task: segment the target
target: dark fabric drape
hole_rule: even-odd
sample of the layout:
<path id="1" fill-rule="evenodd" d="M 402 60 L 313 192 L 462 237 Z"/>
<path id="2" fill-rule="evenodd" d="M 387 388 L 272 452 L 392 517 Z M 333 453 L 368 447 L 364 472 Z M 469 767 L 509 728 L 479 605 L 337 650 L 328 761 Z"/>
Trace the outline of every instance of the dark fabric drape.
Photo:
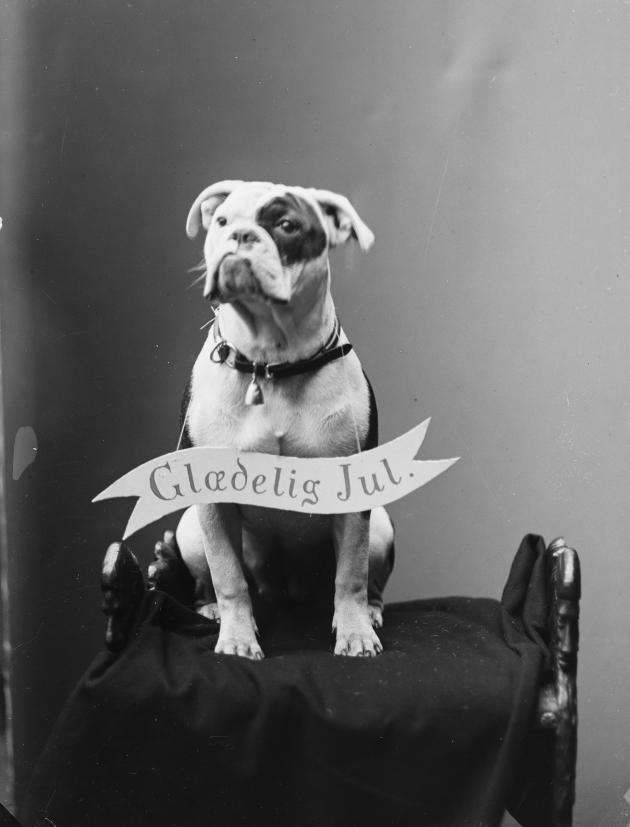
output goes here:
<path id="1" fill-rule="evenodd" d="M 118 657 L 104 651 L 94 661 L 68 701 L 41 759 L 22 809 L 23 824 L 86 827 L 248 825 L 334 826 L 403 825 L 497 825 L 509 801 L 526 824 L 541 824 L 540 768 L 546 766 L 546 743 L 531 735 L 541 676 L 546 665 L 544 546 L 540 537 L 526 536 L 516 556 L 501 601 L 460 597 L 415 601 L 388 606 L 381 637 L 386 651 L 377 659 L 345 659 L 331 655 L 330 616 L 293 613 L 280 616 L 264 631 L 265 660 L 257 662 L 212 653 L 218 628 L 159 591 L 146 594 L 130 644 Z"/>

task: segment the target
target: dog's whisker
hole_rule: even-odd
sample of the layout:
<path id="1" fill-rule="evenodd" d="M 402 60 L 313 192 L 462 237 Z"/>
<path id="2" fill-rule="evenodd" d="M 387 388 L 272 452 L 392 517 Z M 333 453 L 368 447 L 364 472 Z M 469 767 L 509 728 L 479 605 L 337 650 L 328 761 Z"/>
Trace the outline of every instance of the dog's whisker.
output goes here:
<path id="1" fill-rule="evenodd" d="M 206 272 L 204 271 L 201 275 L 196 278 L 189 284 L 187 289 L 191 289 L 206 279 Z"/>
<path id="2" fill-rule="evenodd" d="M 191 289 L 201 282 L 205 280 L 207 274 L 205 261 L 203 258 L 199 263 L 187 269 L 187 273 L 195 273 L 199 272 L 201 274 L 196 278 L 188 285 L 187 289 Z"/>

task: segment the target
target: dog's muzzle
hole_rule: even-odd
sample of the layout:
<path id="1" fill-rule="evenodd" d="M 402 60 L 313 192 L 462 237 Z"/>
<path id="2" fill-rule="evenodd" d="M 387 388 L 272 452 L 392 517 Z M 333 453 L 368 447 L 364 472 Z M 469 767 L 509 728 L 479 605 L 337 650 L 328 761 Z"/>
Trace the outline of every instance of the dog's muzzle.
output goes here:
<path id="1" fill-rule="evenodd" d="M 221 261 L 218 268 L 215 281 L 218 297 L 225 302 L 238 297 L 262 295 L 261 287 L 255 276 L 250 259 L 236 254 L 228 254 Z"/>
<path id="2" fill-rule="evenodd" d="M 286 304 L 291 296 L 291 276 L 282 265 L 278 251 L 272 239 L 260 228 L 254 226 L 229 229 L 227 236 L 217 250 L 213 250 L 210 259 L 207 255 L 208 277 L 204 295 L 211 300 L 229 302 L 241 299 L 250 299 L 282 304 Z"/>

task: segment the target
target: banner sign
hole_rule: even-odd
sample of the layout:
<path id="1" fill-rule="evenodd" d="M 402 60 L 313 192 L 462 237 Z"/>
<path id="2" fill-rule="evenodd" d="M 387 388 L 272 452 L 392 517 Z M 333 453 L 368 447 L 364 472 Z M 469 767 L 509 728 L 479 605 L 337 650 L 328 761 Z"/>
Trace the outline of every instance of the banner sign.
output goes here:
<path id="1" fill-rule="evenodd" d="M 413 460 L 426 435 L 430 418 L 398 438 L 372 449 L 345 457 L 305 458 L 282 456 L 224 448 L 196 447 L 176 451 L 148 461 L 127 473 L 95 497 L 93 502 L 111 498 L 133 496 L 139 498 L 124 532 L 124 539 L 160 517 L 197 503 L 226 502 L 318 514 L 329 514 L 364 511 L 393 502 L 427 483 L 455 463 L 458 458 L 435 460 Z"/>

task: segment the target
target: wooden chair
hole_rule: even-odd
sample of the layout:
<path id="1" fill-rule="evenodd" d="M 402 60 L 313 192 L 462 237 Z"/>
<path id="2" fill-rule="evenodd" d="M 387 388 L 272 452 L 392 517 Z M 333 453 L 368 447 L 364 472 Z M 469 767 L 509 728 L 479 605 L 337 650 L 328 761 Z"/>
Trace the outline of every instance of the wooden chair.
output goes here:
<path id="1" fill-rule="evenodd" d="M 570 827 L 575 794 L 575 778 L 577 731 L 577 706 L 576 683 L 580 587 L 580 570 L 578 554 L 561 537 L 547 547 L 545 557 L 545 575 L 548 603 L 548 639 L 551 666 L 540 687 L 538 710 L 531 728 L 547 734 L 553 739 L 551 779 L 547 778 L 541 793 L 548 803 L 546 817 L 541 827 Z M 102 573 L 103 609 L 107 619 L 105 642 L 111 652 L 118 653 L 125 647 L 132 629 L 137 609 L 147 588 L 136 558 L 124 543 L 113 543 L 106 552 Z M 173 565 L 173 555 L 168 553 L 175 543 L 171 535 L 156 545 L 155 560 L 149 567 L 148 588 L 166 592 L 185 605 L 192 603 L 192 581 L 186 579 L 186 571 Z"/>

